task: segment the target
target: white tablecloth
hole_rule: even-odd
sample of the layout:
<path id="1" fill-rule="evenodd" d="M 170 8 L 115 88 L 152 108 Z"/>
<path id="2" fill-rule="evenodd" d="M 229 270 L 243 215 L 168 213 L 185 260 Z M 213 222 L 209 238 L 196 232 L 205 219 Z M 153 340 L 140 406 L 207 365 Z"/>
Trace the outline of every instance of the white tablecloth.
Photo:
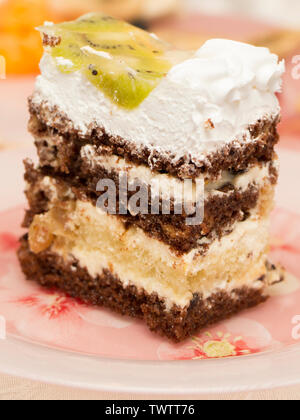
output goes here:
<path id="1" fill-rule="evenodd" d="M 16 378 L 9 376 L 0 374 L 0 400 L 119 400 L 123 399 L 128 400 L 134 400 L 161 399 L 159 396 L 125 394 L 113 393 L 96 392 L 57 386 Z M 171 395 L 163 398 L 164 399 L 182 400 L 186 399 L 209 400 L 300 400 L 300 386 L 295 387 L 273 390 L 255 392 L 238 394 L 206 395 L 197 397 L 189 396 L 180 398 Z"/>

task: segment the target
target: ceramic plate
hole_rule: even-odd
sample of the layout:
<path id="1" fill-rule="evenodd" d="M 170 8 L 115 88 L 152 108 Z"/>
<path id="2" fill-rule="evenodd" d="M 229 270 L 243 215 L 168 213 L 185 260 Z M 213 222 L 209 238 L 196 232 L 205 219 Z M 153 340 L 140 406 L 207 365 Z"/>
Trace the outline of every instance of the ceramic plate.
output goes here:
<path id="1" fill-rule="evenodd" d="M 90 308 L 56 291 L 47 291 L 23 278 L 16 256 L 19 238 L 23 232 L 20 226 L 26 204 L 23 192 L 24 187 L 22 159 L 34 155 L 33 148 L 28 150 L 1 151 L 0 158 L 0 372 L 7 373 L 50 383 L 96 390 L 159 395 L 188 395 L 204 393 L 247 391 L 300 384 L 300 191 L 298 183 L 300 176 L 300 138 L 299 99 L 299 79 L 292 78 L 294 66 L 291 56 L 287 61 L 284 94 L 280 96 L 283 107 L 282 141 L 279 151 L 281 162 L 281 174 L 277 197 L 277 205 L 272 218 L 272 259 L 286 267 L 287 273 L 286 282 L 273 288 L 271 297 L 267 303 L 208 329 L 180 345 L 174 345 L 150 333 L 143 323 L 129 318 L 122 318 L 102 309 Z M 1 134 L 11 145 L 19 142 L 19 146 L 30 137 L 25 131 L 27 116 L 26 97 L 33 88 L 33 78 L 6 80 L 1 85 L 1 98 L 6 103 L 1 112 Z M 224 20 L 223 33 L 226 28 L 240 32 L 242 28 Z M 6 328 L 6 339 L 3 333 Z M 211 27 L 218 28 L 219 24 Z"/>

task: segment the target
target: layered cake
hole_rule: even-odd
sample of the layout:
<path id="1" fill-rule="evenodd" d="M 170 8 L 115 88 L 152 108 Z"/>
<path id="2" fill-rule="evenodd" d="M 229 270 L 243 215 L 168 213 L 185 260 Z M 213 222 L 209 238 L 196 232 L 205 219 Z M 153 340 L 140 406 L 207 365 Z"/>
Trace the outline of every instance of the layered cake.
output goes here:
<path id="1" fill-rule="evenodd" d="M 29 233 L 22 238 L 19 258 L 26 277 L 46 287 L 55 287 L 88 304 L 107 307 L 118 313 L 143 319 L 150 329 L 175 341 L 181 341 L 208 325 L 267 300 L 269 284 L 280 280 L 275 267 L 268 262 L 270 213 L 273 207 L 274 191 L 278 176 L 278 162 L 274 148 L 279 138 L 276 128 L 280 117 L 280 109 L 276 93 L 280 91 L 284 64 L 267 49 L 222 39 L 209 40 L 196 52 L 176 51 L 153 35 L 109 17 L 90 13 L 76 21 L 55 25 L 47 23 L 41 29 L 45 52 L 41 62 L 41 74 L 37 79 L 34 93 L 29 100 L 30 118 L 29 128 L 34 137 L 39 157 L 39 165 L 26 161 L 26 193 L 29 204 L 24 223 Z"/>

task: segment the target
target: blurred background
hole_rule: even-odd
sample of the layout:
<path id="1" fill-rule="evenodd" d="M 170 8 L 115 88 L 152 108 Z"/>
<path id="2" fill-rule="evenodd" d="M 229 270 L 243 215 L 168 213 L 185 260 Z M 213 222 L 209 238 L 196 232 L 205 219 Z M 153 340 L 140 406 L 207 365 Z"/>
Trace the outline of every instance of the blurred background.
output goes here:
<path id="1" fill-rule="evenodd" d="M 1 56 L 5 57 L 6 67 L 6 80 L 0 80 L 0 146 L 14 144 L 19 141 L 31 141 L 26 131 L 27 112 L 26 107 L 26 98 L 33 89 L 34 79 L 39 70 L 38 65 L 42 52 L 40 35 L 34 28 L 45 21 L 57 22 L 75 18 L 84 13 L 92 11 L 100 11 L 130 21 L 139 26 L 154 32 L 179 48 L 195 49 L 200 47 L 206 39 L 214 37 L 224 37 L 252 43 L 261 46 L 266 46 L 286 60 L 287 68 L 284 93 L 280 96 L 283 107 L 283 119 L 282 128 L 285 134 L 285 141 L 296 136 L 300 137 L 300 0 L 0 0 L 0 79 L 4 69 L 4 61 Z M 18 121 L 14 125 L 11 121 Z"/>

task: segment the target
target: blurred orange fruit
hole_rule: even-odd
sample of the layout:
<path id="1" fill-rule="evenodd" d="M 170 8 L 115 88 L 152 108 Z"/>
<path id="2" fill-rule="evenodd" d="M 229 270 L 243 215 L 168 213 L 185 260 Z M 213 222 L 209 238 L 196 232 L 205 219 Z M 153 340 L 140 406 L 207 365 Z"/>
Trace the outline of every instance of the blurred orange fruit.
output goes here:
<path id="1" fill-rule="evenodd" d="M 6 68 L 7 74 L 20 74 L 38 72 L 38 64 L 42 54 L 42 45 L 40 35 L 34 28 L 41 24 L 46 20 L 52 20 L 53 16 L 46 0 L 7 0 L 0 3 L 0 54 L 6 58 Z"/>

